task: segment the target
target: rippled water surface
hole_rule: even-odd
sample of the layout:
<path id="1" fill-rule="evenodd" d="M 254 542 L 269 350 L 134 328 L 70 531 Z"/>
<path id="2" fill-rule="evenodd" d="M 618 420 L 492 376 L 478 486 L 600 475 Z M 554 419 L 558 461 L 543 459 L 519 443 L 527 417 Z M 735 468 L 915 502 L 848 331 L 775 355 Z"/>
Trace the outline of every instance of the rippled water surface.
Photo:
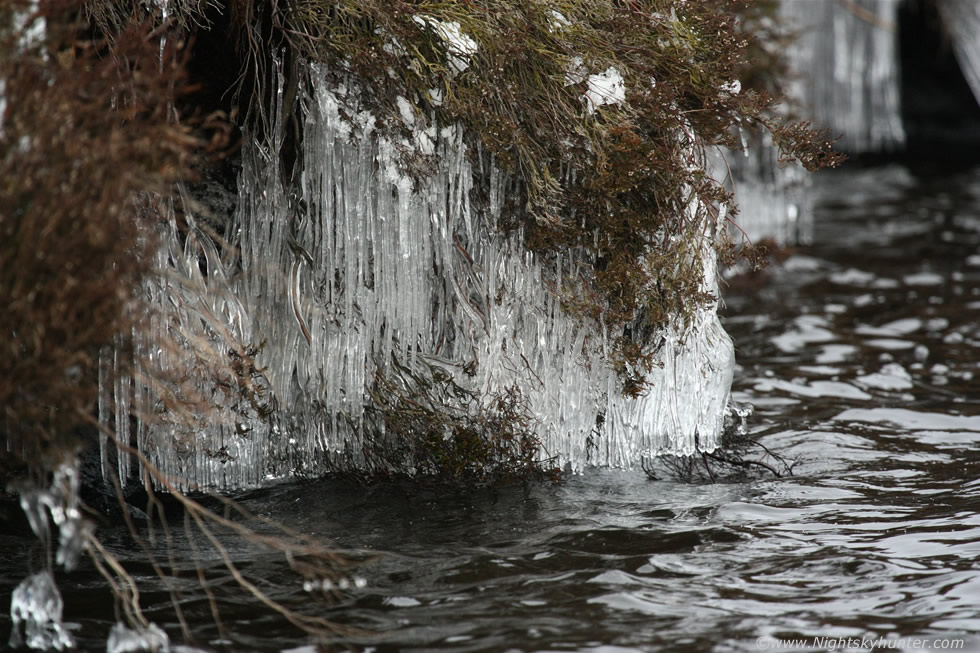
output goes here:
<path id="1" fill-rule="evenodd" d="M 377 554 L 355 571 L 366 583 L 320 613 L 371 632 L 352 641 L 381 650 L 594 650 L 749 651 L 782 649 L 775 640 L 809 638 L 819 651 L 834 645 L 814 638 L 904 638 L 905 650 L 928 649 L 934 641 L 961 640 L 960 650 L 980 650 L 980 215 L 980 171 L 918 175 L 896 166 L 829 172 L 818 177 L 818 214 L 814 246 L 795 250 L 759 278 L 731 280 L 724 320 L 738 347 L 735 398 L 755 406 L 750 433 L 770 448 L 796 460 L 795 476 L 710 484 L 650 480 L 640 471 L 595 470 L 560 484 L 454 493 L 410 486 L 355 488 L 333 481 L 286 486 L 257 493 L 245 502 L 251 510 L 343 546 Z M 226 626 L 222 634 L 213 625 L 208 600 L 189 595 L 185 605 L 202 648 L 314 650 L 288 625 L 253 606 L 240 607 L 213 559 L 214 593 Z M 58 577 L 66 598 L 66 621 L 78 624 L 82 645 L 102 646 L 114 616 L 96 573 L 83 571 Z M 244 549 L 231 551 L 252 581 L 286 603 L 313 606 L 300 584 L 276 556 L 258 556 Z M 152 590 L 142 597 L 149 617 L 179 638 L 166 593 Z M 25 555 L 9 537 L 0 560 L 3 585 L 19 581 Z"/>

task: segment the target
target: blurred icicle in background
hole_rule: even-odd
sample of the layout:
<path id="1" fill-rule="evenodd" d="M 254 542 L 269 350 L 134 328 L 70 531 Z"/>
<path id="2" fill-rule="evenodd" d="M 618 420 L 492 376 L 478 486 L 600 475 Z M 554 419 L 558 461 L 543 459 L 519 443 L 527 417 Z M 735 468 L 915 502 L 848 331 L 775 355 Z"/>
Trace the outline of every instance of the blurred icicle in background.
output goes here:
<path id="1" fill-rule="evenodd" d="M 790 89 L 790 95 L 800 100 L 804 111 L 817 127 L 830 128 L 840 136 L 839 147 L 846 152 L 876 152 L 900 149 L 906 141 L 901 112 L 901 71 L 898 56 L 898 12 L 902 0 L 856 0 L 845 2 L 812 2 L 789 0 L 781 3 L 781 12 L 789 28 L 798 31 L 799 37 L 789 51 L 790 66 L 796 78 Z"/>
<path id="2" fill-rule="evenodd" d="M 980 4 L 971 0 L 942 0 L 936 4 L 944 26 L 949 31 L 953 49 L 965 78 L 975 97 L 980 98 Z"/>
<path id="3" fill-rule="evenodd" d="M 942 150 L 947 144 L 976 143 L 980 138 L 980 113 L 976 104 L 980 94 L 980 4 L 972 0 L 841 0 L 833 1 L 781 0 L 778 16 L 797 37 L 784 49 L 790 73 L 787 92 L 799 105 L 790 108 L 839 139 L 837 148 L 851 155 Z M 810 179 L 795 166 L 781 167 L 771 142 L 761 142 L 751 144 L 746 155 L 728 152 L 725 163 L 716 165 L 716 178 L 732 178 L 739 212 L 736 222 L 751 240 L 771 239 L 778 245 L 807 244 L 813 229 L 808 190 Z M 951 49 L 956 62 L 946 54 Z"/>
<path id="4" fill-rule="evenodd" d="M 830 129 L 842 151 L 853 153 L 892 151 L 904 147 L 905 137 L 901 109 L 901 72 L 898 54 L 898 11 L 902 0 L 858 0 L 843 2 L 830 1 L 784 0 L 779 5 L 779 19 L 798 37 L 784 50 L 790 73 L 788 95 L 800 104 L 794 110 L 813 122 L 815 127 Z M 780 165 L 778 152 L 766 133 L 749 147 L 744 156 L 739 153 L 727 154 L 727 167 L 716 166 L 721 179 L 731 171 L 738 207 L 736 238 L 743 232 L 753 242 L 769 238 L 777 245 L 805 244 L 811 241 L 813 229 L 809 192 L 810 178 L 796 165 Z"/>

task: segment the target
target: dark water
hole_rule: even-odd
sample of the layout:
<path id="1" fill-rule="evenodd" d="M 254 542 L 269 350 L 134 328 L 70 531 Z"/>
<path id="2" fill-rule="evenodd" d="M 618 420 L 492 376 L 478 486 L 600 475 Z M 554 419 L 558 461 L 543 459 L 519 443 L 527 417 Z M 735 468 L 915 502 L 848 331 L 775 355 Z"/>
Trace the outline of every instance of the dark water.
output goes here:
<path id="1" fill-rule="evenodd" d="M 277 557 L 234 545 L 230 554 L 260 588 L 289 605 L 376 633 L 346 641 L 369 649 L 482 651 L 647 650 L 684 651 L 867 650 L 873 640 L 905 650 L 980 650 L 980 198 L 980 171 L 916 174 L 896 166 L 823 173 L 818 179 L 818 219 L 814 246 L 798 249 L 760 279 L 732 281 L 724 320 L 737 345 L 736 399 L 756 406 L 750 432 L 768 447 L 797 460 L 794 477 L 708 484 L 648 480 L 641 471 L 596 470 L 558 484 L 451 493 L 414 486 L 355 488 L 336 482 L 284 486 L 249 497 L 247 508 L 336 544 L 377 554 L 353 572 L 366 582 L 330 606 L 320 604 Z M 313 651 L 312 642 L 276 616 L 238 598 L 217 557 L 201 553 L 225 630 L 214 627 L 210 605 L 189 575 L 183 604 L 201 648 Z M 98 575 L 84 570 L 58 576 L 66 599 L 66 621 L 80 625 L 76 635 L 84 647 L 102 648 L 115 614 Z M 145 586 L 146 615 L 180 640 L 167 595 L 152 580 L 152 569 L 134 565 Z M 26 566 L 24 544 L 7 537 L 0 547 L 0 587 L 19 581 Z M 136 559 L 121 538 L 106 531 L 109 546 L 124 558 Z M 196 544 L 177 533 L 177 549 L 189 560 Z M 808 639 L 809 650 L 779 644 L 778 639 Z"/>

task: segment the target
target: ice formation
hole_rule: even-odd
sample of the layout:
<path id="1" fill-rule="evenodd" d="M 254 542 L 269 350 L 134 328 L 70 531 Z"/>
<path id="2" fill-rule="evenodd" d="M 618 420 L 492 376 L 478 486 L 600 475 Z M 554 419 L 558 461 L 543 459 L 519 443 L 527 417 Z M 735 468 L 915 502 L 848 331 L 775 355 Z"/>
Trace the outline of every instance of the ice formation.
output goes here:
<path id="1" fill-rule="evenodd" d="M 47 30 L 46 18 L 38 12 L 41 8 L 40 0 L 32 0 L 20 9 L 13 12 L 12 21 L 13 33 L 18 34 L 18 47 L 22 49 L 34 48 L 44 40 Z"/>
<path id="2" fill-rule="evenodd" d="M 830 129 L 835 136 L 840 134 L 839 148 L 850 153 L 881 152 L 904 148 L 906 136 L 902 118 L 899 43 L 899 10 L 904 0 L 864 0 L 860 2 L 829 2 L 786 0 L 780 3 L 780 15 L 798 36 L 784 52 L 792 72 L 789 94 L 800 102 L 800 113 L 812 121 L 816 127 Z M 797 169 L 780 167 L 771 144 L 761 143 L 750 149 L 748 157 L 730 156 L 728 161 L 734 180 L 736 202 L 740 208 L 737 224 L 753 240 L 770 237 L 779 243 L 807 242 L 813 229 L 806 178 Z M 965 78 L 979 100 L 980 96 L 980 5 L 974 0 L 936 0 L 936 6 Z"/>
<path id="3" fill-rule="evenodd" d="M 841 134 L 840 147 L 849 152 L 869 152 L 893 150 L 904 145 L 905 135 L 901 117 L 900 88 L 900 72 L 898 56 L 898 10 L 902 0 L 869 0 L 860 4 L 852 3 L 788 1 L 781 2 L 781 12 L 790 27 L 799 30 L 799 36 L 787 51 L 790 65 L 799 75 L 790 95 L 799 98 L 816 126 L 832 128 L 835 134 Z"/>
<path id="4" fill-rule="evenodd" d="M 48 488 L 30 487 L 18 488 L 20 504 L 35 535 L 47 546 L 52 545 L 51 522 L 57 527 L 58 543 L 56 554 L 56 562 L 69 570 L 73 569 L 81 552 L 84 548 L 93 527 L 90 521 L 83 517 L 78 493 L 79 485 L 78 473 L 75 463 L 72 461 L 61 464 L 54 471 Z"/>
<path id="5" fill-rule="evenodd" d="M 621 74 L 615 67 L 611 66 L 602 73 L 589 75 L 587 81 L 587 90 L 585 94 L 587 112 L 590 114 L 594 113 L 597 107 L 608 104 L 622 104 L 625 100 L 625 85 Z"/>
<path id="6" fill-rule="evenodd" d="M 943 0 L 936 3 L 944 26 L 949 32 L 956 57 L 964 76 L 974 95 L 980 101 L 980 4 L 972 0 Z"/>
<path id="7" fill-rule="evenodd" d="M 14 9 L 10 16 L 10 25 L 13 33 L 18 34 L 17 47 L 22 50 L 34 47 L 43 42 L 47 31 L 46 18 L 39 14 L 40 0 L 32 0 L 31 2 Z M 5 96 L 6 86 L 6 80 L 0 77 L 0 134 L 3 134 L 3 125 L 7 104 Z"/>
<path id="8" fill-rule="evenodd" d="M 447 52 L 447 60 L 454 75 L 462 72 L 469 67 L 470 58 L 477 52 L 478 48 L 476 42 L 462 31 L 459 23 L 452 21 L 442 21 L 428 16 L 416 15 L 413 19 L 420 27 L 431 29 L 444 42 Z"/>
<path id="9" fill-rule="evenodd" d="M 802 101 L 803 107 L 817 126 L 831 128 L 835 134 L 841 134 L 841 147 L 849 152 L 877 152 L 898 149 L 904 146 L 906 137 L 901 116 L 901 78 L 899 48 L 899 9 L 907 0 L 865 0 L 859 3 L 809 2 L 786 0 L 781 3 L 781 13 L 791 27 L 799 30 L 799 37 L 787 50 L 789 62 L 796 75 L 796 81 L 791 93 Z M 953 49 L 965 78 L 975 97 L 980 98 L 980 6 L 975 0 L 936 0 L 935 5 L 942 22 L 941 28 Z"/>
<path id="10" fill-rule="evenodd" d="M 6 111 L 7 103 L 5 95 L 6 93 L 6 80 L 0 77 L 0 136 L 2 136 L 4 127 L 4 118 Z"/>
<path id="11" fill-rule="evenodd" d="M 133 629 L 118 621 L 111 629 L 107 640 L 106 653 L 129 653 L 154 652 L 165 653 L 172 650 L 168 636 L 160 627 L 151 623 L 146 628 Z M 184 651 L 187 647 L 174 647 Z"/>
<path id="12" fill-rule="evenodd" d="M 780 245 L 811 243 L 813 229 L 808 176 L 797 164 L 789 165 L 779 162 L 779 153 L 769 133 L 753 136 L 753 143 L 745 142 L 746 152 L 720 152 L 715 154 L 712 164 L 713 175 L 718 179 L 730 179 L 738 212 L 731 220 L 730 231 L 737 241 L 743 237 L 754 243 L 767 238 Z"/>
<path id="13" fill-rule="evenodd" d="M 13 649 L 23 646 L 34 649 L 47 650 L 61 650 L 74 648 L 74 640 L 61 622 L 63 609 L 63 601 L 50 571 L 42 571 L 28 577 L 17 586 L 12 593 L 10 613 L 12 622 L 12 629 L 9 644 Z"/>
<path id="14" fill-rule="evenodd" d="M 788 94 L 801 104 L 800 112 L 817 127 L 830 129 L 835 136 L 840 135 L 839 148 L 848 152 L 878 152 L 901 148 L 905 142 L 900 100 L 900 73 L 898 57 L 898 10 L 902 0 L 870 0 L 860 3 L 849 3 L 785 0 L 779 4 L 781 17 L 798 36 L 784 53 L 791 70 Z M 797 167 L 780 165 L 778 153 L 766 133 L 750 146 L 745 155 L 728 154 L 726 161 L 715 167 L 715 174 L 720 178 L 730 170 L 739 212 L 733 232 L 737 237 L 743 233 L 754 242 L 766 238 L 781 244 L 807 244 L 813 231 L 807 176 Z"/>
<path id="15" fill-rule="evenodd" d="M 158 253 L 159 278 L 146 287 L 153 329 L 136 336 L 137 357 L 152 363 L 130 378 L 120 373 L 119 351 L 103 353 L 102 419 L 182 487 L 249 487 L 270 476 L 322 472 L 335 460 L 358 465 L 362 439 L 372 428 L 364 409 L 373 381 L 394 369 L 450 375 L 459 384 L 488 399 L 515 385 L 528 400 L 543 444 L 541 454 L 579 471 L 587 465 L 631 466 L 645 456 L 711 450 L 717 446 L 734 366 L 733 347 L 712 306 L 698 313 L 688 329 L 670 328 L 659 335 L 659 362 L 647 393 L 636 399 L 623 396 L 621 382 L 607 363 L 607 334 L 567 317 L 549 286 L 575 276 L 586 266 L 584 253 L 569 252 L 546 264 L 525 250 L 519 233 L 504 235 L 496 227 L 504 199 L 514 186 L 486 154 L 468 152 L 459 127 L 434 125 L 406 106 L 401 114 L 413 136 L 396 143 L 379 131 L 353 85 L 328 85 L 315 67 L 313 91 L 304 97 L 303 174 L 298 188 L 288 194 L 283 188 L 276 143 L 264 148 L 253 139 L 245 146 L 236 213 L 223 232 L 237 247 L 221 247 L 202 219 L 189 215 L 186 236 L 181 236 L 171 215 L 166 244 Z M 418 147 L 423 136 L 434 154 L 435 172 L 417 185 L 401 173 L 398 151 Z M 717 297 L 714 239 L 717 224 L 703 224 L 703 289 Z M 258 366 L 216 377 L 214 361 L 240 360 L 252 344 Z M 202 414 L 170 417 L 167 395 L 200 402 Z M 129 454 L 116 455 L 106 441 L 103 471 L 126 476 Z M 476 179 L 489 179 L 484 202 L 474 201 Z M 144 415 L 131 435 L 125 414 Z"/>
<path id="16" fill-rule="evenodd" d="M 73 460 L 60 465 L 53 471 L 50 485 L 46 488 L 33 485 L 17 488 L 21 506 L 34 533 L 49 551 L 52 547 L 52 523 L 57 530 L 57 544 L 55 562 L 70 571 L 75 567 L 79 555 L 85 548 L 94 526 L 82 516 L 78 494 L 79 484 L 78 472 Z M 61 621 L 63 603 L 50 570 L 44 570 L 28 577 L 17 586 L 11 595 L 10 613 L 13 622 L 9 645 L 15 648 L 24 645 L 32 649 L 59 650 L 74 647 L 73 638 Z"/>

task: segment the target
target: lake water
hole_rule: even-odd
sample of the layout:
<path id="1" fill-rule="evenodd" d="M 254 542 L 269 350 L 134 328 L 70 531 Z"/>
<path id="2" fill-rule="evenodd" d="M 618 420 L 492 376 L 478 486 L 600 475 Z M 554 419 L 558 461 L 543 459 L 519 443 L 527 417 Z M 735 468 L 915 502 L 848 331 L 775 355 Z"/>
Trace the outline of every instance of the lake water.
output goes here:
<path id="1" fill-rule="evenodd" d="M 455 492 L 409 485 L 356 488 L 339 481 L 308 482 L 264 490 L 244 499 L 247 508 L 310 535 L 375 556 L 352 571 L 360 582 L 329 605 L 307 590 L 279 557 L 227 540 L 230 555 L 257 586 L 288 605 L 366 631 L 343 644 L 378 650 L 515 651 L 633 651 L 867 650 L 873 642 L 906 650 L 980 650 L 980 170 L 918 171 L 891 165 L 821 173 L 817 180 L 815 244 L 794 251 L 759 277 L 734 279 L 726 293 L 725 323 L 737 346 L 736 400 L 756 407 L 748 427 L 753 438 L 796 462 L 792 477 L 701 483 L 650 479 L 641 471 L 595 470 L 557 484 Z M 233 591 L 220 559 L 201 553 L 223 629 L 215 627 L 210 602 L 187 574 L 181 602 L 200 649 L 315 651 L 314 643 L 283 620 Z M 56 575 L 65 598 L 65 616 L 83 649 L 103 649 L 115 612 L 99 575 L 84 569 Z M 143 584 L 146 615 L 181 640 L 168 595 L 120 532 L 102 528 L 108 547 L 129 563 Z M 0 595 L 40 564 L 22 536 L 0 535 Z M 190 557 L 195 549 L 176 533 L 178 556 Z M 795 647 L 791 640 L 805 640 L 812 648 Z"/>

